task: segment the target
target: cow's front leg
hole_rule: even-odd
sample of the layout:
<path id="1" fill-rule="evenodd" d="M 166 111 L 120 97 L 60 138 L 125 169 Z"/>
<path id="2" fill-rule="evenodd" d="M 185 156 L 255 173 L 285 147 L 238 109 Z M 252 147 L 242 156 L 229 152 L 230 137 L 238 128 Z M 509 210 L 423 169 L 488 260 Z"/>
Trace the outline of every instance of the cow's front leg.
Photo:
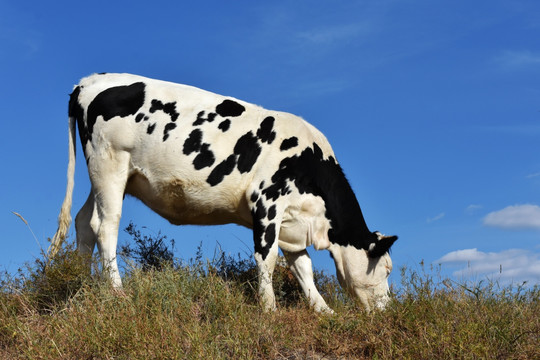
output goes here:
<path id="1" fill-rule="evenodd" d="M 318 291 L 315 285 L 312 267 L 312 262 L 308 253 L 305 249 L 295 253 L 283 251 L 292 272 L 296 277 L 308 300 L 311 307 L 318 312 L 333 313 L 333 310 L 330 309 Z"/>
<path id="2" fill-rule="evenodd" d="M 258 291 L 261 303 L 265 311 L 272 311 L 276 310 L 276 304 L 275 295 L 273 290 L 272 277 L 275 267 L 278 255 L 278 248 L 276 240 L 265 257 L 264 255 L 257 252 L 254 254 L 258 269 L 259 291 Z"/>
<path id="3" fill-rule="evenodd" d="M 282 216 L 282 210 L 278 208 L 277 204 L 268 201 L 255 190 L 250 196 L 249 200 L 253 222 L 253 231 L 255 254 L 255 258 L 258 268 L 259 290 L 259 295 L 264 309 L 268 311 L 276 309 L 276 303 L 272 283 L 272 276 L 276 263 L 278 255 L 278 239 Z"/>

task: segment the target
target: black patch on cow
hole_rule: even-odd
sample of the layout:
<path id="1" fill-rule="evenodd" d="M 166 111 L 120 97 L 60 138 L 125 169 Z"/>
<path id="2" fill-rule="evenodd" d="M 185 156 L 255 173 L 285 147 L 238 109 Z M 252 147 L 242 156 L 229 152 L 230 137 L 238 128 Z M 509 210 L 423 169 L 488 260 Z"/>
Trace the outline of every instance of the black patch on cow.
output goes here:
<path id="1" fill-rule="evenodd" d="M 89 139 L 89 135 L 88 130 L 84 122 L 84 110 L 78 100 L 79 95 L 81 90 L 81 86 L 77 86 L 70 95 L 70 98 L 68 106 L 68 113 L 69 117 L 76 119 L 79 130 L 79 135 L 81 142 L 84 153 L 86 150 L 86 145 Z"/>
<path id="2" fill-rule="evenodd" d="M 202 131 L 199 129 L 194 129 L 190 134 L 188 138 L 185 141 L 183 147 L 183 152 L 186 156 L 192 153 L 200 150 L 202 142 Z"/>
<path id="3" fill-rule="evenodd" d="M 227 119 L 223 121 L 218 125 L 218 127 L 221 131 L 222 129 L 222 132 L 226 132 L 229 129 L 231 122 L 229 119 Z"/>
<path id="4" fill-rule="evenodd" d="M 144 113 L 140 113 L 136 116 L 135 120 L 138 124 L 140 122 L 145 118 L 145 114 Z"/>
<path id="5" fill-rule="evenodd" d="M 215 118 L 217 115 L 216 113 L 210 112 L 206 118 L 204 117 L 205 113 L 205 111 L 201 111 L 197 114 L 197 118 L 193 125 L 194 126 L 202 125 L 205 121 L 209 122 L 213 122 Z"/>
<path id="6" fill-rule="evenodd" d="M 166 124 L 164 130 L 163 141 L 165 141 L 167 140 L 169 136 L 169 132 L 177 127 L 176 123 L 171 122 Z"/>
<path id="7" fill-rule="evenodd" d="M 269 253 L 269 248 L 267 251 L 262 245 L 262 238 L 264 235 L 266 227 L 263 224 L 262 219 L 255 216 L 255 211 L 253 208 L 252 212 L 253 224 L 253 229 L 254 248 L 256 253 L 261 254 L 264 261 Z"/>
<path id="8" fill-rule="evenodd" d="M 215 157 L 214 153 L 210 149 L 210 144 L 206 143 L 202 143 L 202 138 L 203 134 L 200 129 L 194 129 L 189 136 L 185 141 L 183 147 L 183 152 L 185 155 L 189 155 L 194 152 L 198 153 L 193 161 L 194 168 L 197 170 L 212 166 L 215 161 Z M 209 178 L 212 177 L 211 181 L 213 182 L 217 181 L 216 174 L 212 175 L 212 173 Z M 231 166 L 234 168 L 235 163 Z M 234 161 L 234 155 L 233 158 Z"/>
<path id="9" fill-rule="evenodd" d="M 136 114 L 139 109 L 143 106 L 145 98 L 145 84 L 141 82 L 137 82 L 130 85 L 112 87 L 104 90 L 95 97 L 88 107 L 87 124 L 88 140 L 91 140 L 93 129 L 98 116 L 102 116 L 105 122 L 115 117 L 124 117 Z"/>
<path id="10" fill-rule="evenodd" d="M 255 209 L 252 210 L 253 222 L 253 228 L 254 248 L 256 253 L 260 254 L 263 260 L 265 260 L 269 253 L 271 248 L 275 241 L 276 231 L 275 225 L 273 222 L 266 227 L 263 225 L 262 218 L 258 217 L 255 212 Z M 263 238 L 266 243 L 263 247 Z"/>
<path id="11" fill-rule="evenodd" d="M 268 220 L 273 220 L 275 218 L 276 214 L 276 207 L 277 206 L 273 205 L 268 209 Z"/>
<path id="12" fill-rule="evenodd" d="M 290 193 L 290 189 L 286 181 L 279 181 L 279 183 L 275 183 L 272 185 L 263 190 L 262 193 L 266 196 L 267 200 L 270 200 L 275 201 L 281 196 L 282 196 L 286 195 Z M 271 179 L 274 180 L 274 178 Z"/>
<path id="13" fill-rule="evenodd" d="M 274 117 L 269 116 L 271 117 L 266 117 L 262 122 L 257 132 L 257 136 L 263 143 L 266 142 L 270 144 L 275 140 L 276 134 L 273 130 L 273 125 L 275 120 Z"/>
<path id="14" fill-rule="evenodd" d="M 252 205 L 251 211 L 253 222 L 253 233 L 255 252 L 261 254 L 263 260 L 266 258 L 270 250 L 276 239 L 276 226 L 273 222 L 264 227 L 263 221 L 266 217 L 270 220 L 274 219 L 276 215 L 276 207 L 274 204 L 267 210 L 262 198 L 259 198 L 259 194 L 255 191 L 251 194 L 251 200 L 256 204 Z"/>
<path id="15" fill-rule="evenodd" d="M 265 240 L 267 244 L 266 246 L 268 249 L 269 250 L 273 243 L 274 243 L 276 235 L 276 226 L 274 223 L 270 223 L 266 228 L 265 235 Z"/>
<path id="16" fill-rule="evenodd" d="M 148 124 L 147 130 L 147 134 L 152 134 L 156 126 L 156 123 L 154 123 L 149 125 Z"/>
<path id="17" fill-rule="evenodd" d="M 344 246 L 351 245 L 359 249 L 368 249 L 369 244 L 377 240 L 377 236 L 369 231 L 355 195 L 339 164 L 331 157 L 325 160 L 319 146 L 314 143 L 312 148 L 308 147 L 299 154 L 282 160 L 278 169 L 271 178 L 272 184 L 261 191 L 269 199 L 276 200 L 281 196 L 290 192 L 287 183 L 292 181 L 301 194 L 308 193 L 319 196 L 324 200 L 326 209 L 326 217 L 330 220 L 332 228 L 328 232 L 329 238 L 332 243 Z"/>
<path id="18" fill-rule="evenodd" d="M 262 180 L 259 186 L 259 188 L 261 191 L 264 187 L 265 182 L 263 181 Z"/>
<path id="19" fill-rule="evenodd" d="M 266 217 L 267 213 L 266 208 L 263 203 L 262 200 L 263 199 L 259 199 L 256 204 L 255 206 L 255 210 L 254 214 L 257 218 L 262 219 Z"/>
<path id="20" fill-rule="evenodd" d="M 221 104 L 217 105 L 216 109 L 216 113 L 223 117 L 235 117 L 239 116 L 245 111 L 245 107 L 242 105 L 234 101 L 226 99 Z"/>
<path id="21" fill-rule="evenodd" d="M 227 159 L 218 164 L 211 172 L 207 179 L 207 183 L 209 183 L 212 187 L 222 182 L 225 176 L 231 174 L 234 169 L 236 165 L 236 155 L 230 155 Z"/>
<path id="22" fill-rule="evenodd" d="M 212 151 L 209 150 L 209 144 L 205 143 L 201 145 L 201 148 L 199 154 L 194 158 L 193 164 L 196 170 L 199 170 L 205 167 L 209 167 L 212 166 L 215 161 L 215 157 Z"/>
<path id="23" fill-rule="evenodd" d="M 263 226 L 264 232 L 264 237 L 265 245 L 262 244 L 262 241 L 259 242 L 255 239 L 255 251 L 261 255 L 263 260 L 265 260 L 269 253 L 271 248 L 275 242 L 276 232 L 276 226 L 274 223 L 270 223 L 265 229 Z M 259 236 L 259 240 L 260 238 L 263 236 Z"/>
<path id="24" fill-rule="evenodd" d="M 178 119 L 179 115 L 179 114 L 176 110 L 176 102 L 172 102 L 164 104 L 160 101 L 156 99 L 152 99 L 151 106 L 149 110 L 152 114 L 159 110 L 163 111 L 165 113 L 170 116 L 172 122 L 174 122 Z"/>
<path id="25" fill-rule="evenodd" d="M 245 173 L 250 171 L 255 163 L 261 152 L 261 148 L 258 143 L 257 139 L 251 131 L 239 138 L 234 148 L 234 154 L 238 155 L 237 166 L 240 173 Z"/>
<path id="26" fill-rule="evenodd" d="M 293 136 L 287 139 L 283 140 L 280 146 L 280 150 L 283 151 L 285 151 L 297 146 L 298 146 L 298 138 Z"/>

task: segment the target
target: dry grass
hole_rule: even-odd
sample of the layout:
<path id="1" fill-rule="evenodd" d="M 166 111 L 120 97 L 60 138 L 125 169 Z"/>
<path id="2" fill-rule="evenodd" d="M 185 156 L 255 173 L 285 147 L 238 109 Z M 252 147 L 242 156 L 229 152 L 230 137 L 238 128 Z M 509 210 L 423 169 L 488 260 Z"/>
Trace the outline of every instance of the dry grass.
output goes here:
<path id="1" fill-rule="evenodd" d="M 107 283 L 85 271 L 84 261 L 67 245 L 50 264 L 39 259 L 15 278 L 4 276 L 0 294 L 0 358 L 5 359 L 376 359 L 445 359 L 449 358 L 540 359 L 540 292 L 538 288 L 500 288 L 493 284 L 462 285 L 449 282 L 423 272 L 402 271 L 402 285 L 387 310 L 368 314 L 360 310 L 341 292 L 333 278 L 318 273 L 318 282 L 336 315 L 319 315 L 314 313 L 299 296 L 289 272 L 283 268 L 278 269 L 275 281 L 281 307 L 275 313 L 263 313 L 257 303 L 254 288 L 253 270 L 245 260 L 225 258 L 210 264 L 200 260 L 166 266 L 163 271 L 132 269 L 125 274 L 125 295 L 112 292 Z"/>

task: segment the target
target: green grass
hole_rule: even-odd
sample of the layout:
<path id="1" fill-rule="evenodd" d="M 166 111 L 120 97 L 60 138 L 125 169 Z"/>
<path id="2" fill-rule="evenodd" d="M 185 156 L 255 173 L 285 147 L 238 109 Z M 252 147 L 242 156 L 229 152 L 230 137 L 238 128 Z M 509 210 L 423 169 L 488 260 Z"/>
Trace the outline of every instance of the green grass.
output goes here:
<path id="1" fill-rule="evenodd" d="M 458 284 L 439 277 L 436 271 L 402 269 L 402 284 L 385 311 L 369 313 L 362 311 L 341 291 L 334 278 L 317 272 L 317 281 L 323 295 L 336 313 L 332 315 L 318 315 L 308 307 L 289 271 L 279 266 L 275 276 L 275 286 L 280 308 L 274 313 L 263 313 L 257 301 L 255 271 L 251 260 L 224 256 L 212 262 L 206 262 L 200 257 L 184 263 L 169 263 L 159 271 L 138 265 L 128 269 L 124 277 L 124 293 L 115 292 L 95 271 L 86 272 L 83 260 L 67 244 L 51 262 L 39 258 L 14 277 L 6 275 L 2 279 L 0 295 L 0 359 L 307 359 L 454 359 L 540 359 L 540 288 L 500 287 L 495 284 Z"/>

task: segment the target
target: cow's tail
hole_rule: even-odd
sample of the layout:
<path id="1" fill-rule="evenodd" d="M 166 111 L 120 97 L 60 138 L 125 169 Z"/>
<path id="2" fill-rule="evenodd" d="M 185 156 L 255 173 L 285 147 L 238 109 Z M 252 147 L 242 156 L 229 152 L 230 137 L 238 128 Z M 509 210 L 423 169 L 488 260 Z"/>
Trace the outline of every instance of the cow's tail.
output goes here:
<path id="1" fill-rule="evenodd" d="M 69 119 L 69 157 L 67 175 L 67 184 L 65 197 L 61 209 L 58 219 L 58 228 L 51 241 L 48 251 L 48 258 L 52 259 L 60 249 L 70 227 L 72 219 L 71 215 L 72 199 L 74 184 L 75 163 L 76 157 L 76 118 L 70 114 Z"/>

